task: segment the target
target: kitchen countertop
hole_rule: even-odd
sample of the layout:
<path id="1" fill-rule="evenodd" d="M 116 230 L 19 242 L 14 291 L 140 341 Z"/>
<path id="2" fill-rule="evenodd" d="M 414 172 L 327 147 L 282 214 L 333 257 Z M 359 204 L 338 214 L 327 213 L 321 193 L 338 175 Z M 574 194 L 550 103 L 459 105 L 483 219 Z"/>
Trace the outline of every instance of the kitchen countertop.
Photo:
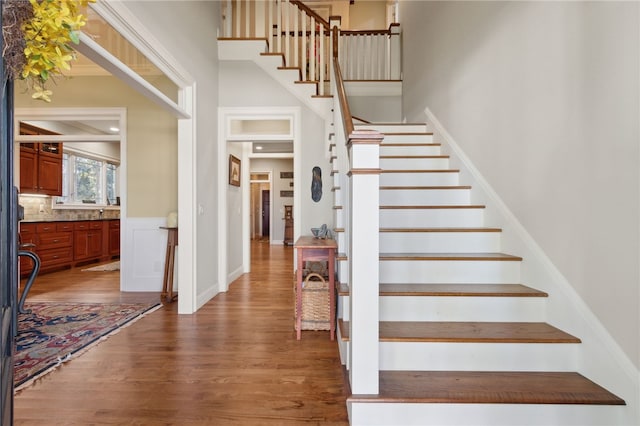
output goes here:
<path id="1" fill-rule="evenodd" d="M 39 223 L 60 222 L 73 222 L 96 221 L 107 221 L 120 220 L 120 218 L 93 218 L 91 219 L 39 219 L 21 220 L 20 223 Z"/>

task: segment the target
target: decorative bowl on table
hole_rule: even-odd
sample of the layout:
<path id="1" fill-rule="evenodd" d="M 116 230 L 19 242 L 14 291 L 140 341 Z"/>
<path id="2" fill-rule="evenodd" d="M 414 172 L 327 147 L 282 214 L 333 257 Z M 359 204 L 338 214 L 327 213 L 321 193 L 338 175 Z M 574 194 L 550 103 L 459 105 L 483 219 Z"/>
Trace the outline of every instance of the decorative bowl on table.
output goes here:
<path id="1" fill-rule="evenodd" d="M 314 237 L 316 238 L 320 238 L 320 234 L 321 228 L 311 228 L 311 231 Z"/>

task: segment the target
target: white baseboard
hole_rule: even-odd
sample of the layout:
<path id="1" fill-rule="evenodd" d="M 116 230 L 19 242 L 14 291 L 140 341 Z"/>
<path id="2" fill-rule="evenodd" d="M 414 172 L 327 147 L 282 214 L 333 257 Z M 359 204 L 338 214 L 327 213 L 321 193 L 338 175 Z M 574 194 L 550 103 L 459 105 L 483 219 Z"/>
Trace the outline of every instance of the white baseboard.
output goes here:
<path id="1" fill-rule="evenodd" d="M 244 273 L 243 266 L 241 265 L 233 271 L 228 274 L 227 279 L 227 283 L 229 283 L 229 285 L 238 278 Z"/>
<path id="2" fill-rule="evenodd" d="M 200 309 L 203 306 L 220 292 L 217 284 L 212 284 L 206 288 L 204 292 L 197 294 L 196 306 L 196 310 Z"/>

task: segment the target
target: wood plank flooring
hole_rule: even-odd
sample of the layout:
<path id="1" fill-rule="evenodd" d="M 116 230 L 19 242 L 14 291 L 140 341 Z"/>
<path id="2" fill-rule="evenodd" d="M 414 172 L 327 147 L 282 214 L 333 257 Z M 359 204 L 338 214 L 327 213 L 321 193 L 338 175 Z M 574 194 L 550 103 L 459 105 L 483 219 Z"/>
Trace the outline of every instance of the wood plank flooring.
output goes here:
<path id="1" fill-rule="evenodd" d="M 152 313 L 17 394 L 15 398 L 15 425 L 155 424 L 200 425 L 347 425 L 346 394 L 336 341 L 329 341 L 328 331 L 304 331 L 300 341 L 296 340 L 293 318 L 293 294 L 291 280 L 293 257 L 293 247 L 252 243 L 252 273 L 243 275 L 231 285 L 229 292 L 220 294 L 193 315 L 177 315 L 176 303 Z M 69 300 L 101 302 L 159 299 L 159 294 L 118 292 L 118 272 L 82 272 L 76 269 L 40 276 L 27 300 Z"/>

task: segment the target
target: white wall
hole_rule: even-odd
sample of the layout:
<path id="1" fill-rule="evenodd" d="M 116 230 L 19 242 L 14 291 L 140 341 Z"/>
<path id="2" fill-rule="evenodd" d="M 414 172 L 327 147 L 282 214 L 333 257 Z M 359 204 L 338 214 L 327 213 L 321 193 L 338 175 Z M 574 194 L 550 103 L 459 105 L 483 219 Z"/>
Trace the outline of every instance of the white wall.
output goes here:
<path id="1" fill-rule="evenodd" d="M 215 295 L 218 287 L 217 254 L 220 249 L 217 234 L 217 162 L 216 153 L 218 92 L 217 47 L 216 41 L 219 24 L 219 2 L 203 1 L 172 0 L 174 1 L 127 1 L 126 5 L 182 65 L 196 81 L 196 109 L 195 114 L 197 126 L 195 132 L 197 164 L 194 171 L 196 183 L 195 194 L 197 205 L 202 207 L 201 213 L 197 217 L 196 229 L 197 241 L 197 266 L 196 277 L 198 298 L 202 301 L 202 295 Z"/>
<path id="2" fill-rule="evenodd" d="M 310 235 L 310 229 L 325 223 L 331 228 L 333 224 L 330 169 L 328 147 L 324 140 L 325 130 L 324 120 L 304 105 L 294 96 L 252 62 L 246 61 L 221 61 L 220 66 L 220 85 L 219 90 L 221 107 L 301 107 L 302 124 L 301 159 L 302 166 L 301 187 L 294 189 L 302 191 L 301 217 L 300 221 L 302 234 Z M 311 201 L 311 189 L 312 169 L 316 165 L 322 169 L 323 191 L 322 199 L 318 203 Z M 233 228 L 229 227 L 231 233 Z"/>
<path id="3" fill-rule="evenodd" d="M 402 121 L 402 101 L 400 96 L 349 96 L 348 98 L 350 113 L 354 116 L 371 122 L 386 123 Z"/>
<path id="4" fill-rule="evenodd" d="M 431 110 L 555 265 L 599 319 L 634 364 L 640 367 L 640 270 L 640 236 L 639 81 L 639 3 L 629 2 L 432 2 L 400 1 L 403 30 L 404 92 L 403 113 L 408 121 L 424 120 L 425 107 Z"/>

